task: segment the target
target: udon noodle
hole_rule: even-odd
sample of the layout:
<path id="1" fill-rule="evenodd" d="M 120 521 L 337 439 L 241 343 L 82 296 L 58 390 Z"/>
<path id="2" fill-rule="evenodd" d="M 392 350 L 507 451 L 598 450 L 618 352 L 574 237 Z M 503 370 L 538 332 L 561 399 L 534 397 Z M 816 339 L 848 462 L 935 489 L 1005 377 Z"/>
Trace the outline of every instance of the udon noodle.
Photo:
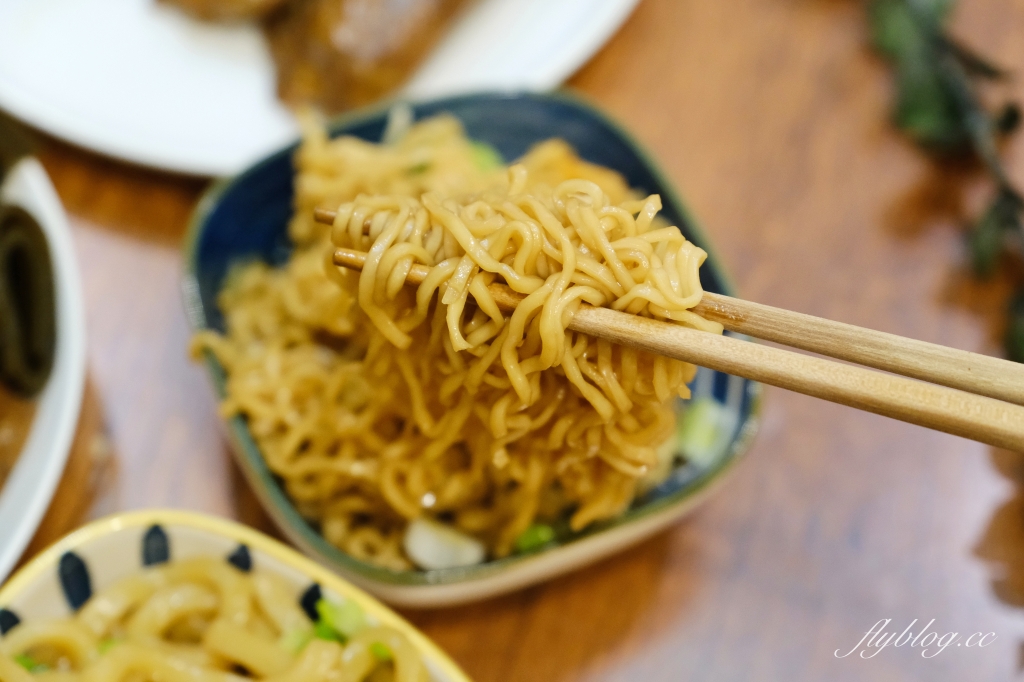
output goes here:
<path id="1" fill-rule="evenodd" d="M 658 218 L 659 196 L 637 196 L 616 172 L 582 161 L 563 140 L 540 143 L 510 168 L 496 161 L 493 152 L 468 140 L 455 119 L 440 117 L 422 122 L 380 146 L 345 137 L 330 142 L 320 128 L 309 127 L 297 156 L 296 213 L 290 229 L 297 250 L 282 270 L 254 263 L 234 271 L 219 300 L 227 320 L 227 335 L 203 334 L 198 343 L 214 352 L 228 373 L 224 414 L 245 414 L 268 463 L 304 515 L 319 524 L 326 538 L 352 555 L 396 569 L 409 567 L 402 536 L 410 523 L 427 517 L 480 540 L 496 558 L 513 552 L 534 527 L 568 518 L 571 531 L 621 514 L 635 497 L 639 482 L 665 468 L 660 452 L 675 430 L 674 398 L 687 396 L 693 365 L 622 348 L 565 329 L 575 310 L 583 302 L 716 332 L 722 328 L 690 312 L 703 296 L 697 271 L 707 254 Z M 361 274 L 338 269 L 328 262 L 335 245 L 370 254 Z M 512 314 L 499 311 L 486 288 L 500 281 L 527 297 Z M 331 234 L 311 220 L 316 206 L 339 208 Z M 405 276 L 414 262 L 434 267 L 420 287 L 405 286 Z"/>
<path id="2" fill-rule="evenodd" d="M 390 627 L 371 622 L 354 602 L 333 603 L 323 598 L 317 605 L 319 620 L 314 624 L 299 606 L 298 597 L 274 574 L 255 571 L 247 575 L 221 559 L 195 558 L 147 569 L 100 591 L 69 618 L 21 623 L 0 639 L 0 679 L 4 682 L 243 682 L 254 678 L 274 682 L 428 682 L 429 676 L 418 652 L 402 633 Z"/>

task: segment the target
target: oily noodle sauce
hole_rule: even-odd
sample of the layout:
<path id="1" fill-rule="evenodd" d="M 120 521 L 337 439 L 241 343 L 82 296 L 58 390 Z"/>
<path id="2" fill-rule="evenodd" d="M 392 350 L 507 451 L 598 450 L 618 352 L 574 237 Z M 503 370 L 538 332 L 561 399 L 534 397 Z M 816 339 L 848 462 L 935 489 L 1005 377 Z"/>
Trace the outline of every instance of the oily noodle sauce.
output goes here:
<path id="1" fill-rule="evenodd" d="M 32 400 L 18 397 L 0 387 L 0 488 L 4 484 L 15 463 L 29 432 L 36 403 Z"/>

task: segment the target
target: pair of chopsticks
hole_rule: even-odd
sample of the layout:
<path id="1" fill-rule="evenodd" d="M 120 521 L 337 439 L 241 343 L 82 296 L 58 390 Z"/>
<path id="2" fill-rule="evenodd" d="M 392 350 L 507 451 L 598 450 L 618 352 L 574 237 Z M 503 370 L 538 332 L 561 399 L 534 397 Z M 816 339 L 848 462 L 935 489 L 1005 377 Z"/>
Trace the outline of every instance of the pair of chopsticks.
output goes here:
<path id="1" fill-rule="evenodd" d="M 693 311 L 731 331 L 848 362 L 852 365 L 612 310 L 581 304 L 569 325 L 569 329 L 643 351 L 653 353 L 996 446 L 1024 453 L 1024 365 L 707 292 Z M 503 284 L 492 283 L 488 290 L 501 310 L 512 311 L 524 297 Z M 361 271 L 367 255 L 361 252 L 337 248 L 332 259 L 336 265 Z M 406 278 L 407 284 L 420 284 L 430 272 L 429 266 L 413 265 Z M 335 212 L 317 208 L 315 221 L 333 225 Z"/>

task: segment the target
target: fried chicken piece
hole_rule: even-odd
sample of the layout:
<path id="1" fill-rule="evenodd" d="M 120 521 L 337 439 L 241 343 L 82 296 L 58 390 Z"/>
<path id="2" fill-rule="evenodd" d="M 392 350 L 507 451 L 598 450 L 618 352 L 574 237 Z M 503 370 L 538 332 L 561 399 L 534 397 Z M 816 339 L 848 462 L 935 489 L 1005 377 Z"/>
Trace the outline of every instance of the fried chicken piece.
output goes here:
<path id="1" fill-rule="evenodd" d="M 330 114 L 374 101 L 387 94 L 406 80 L 441 36 L 465 0 L 293 0 L 269 18 L 265 25 L 278 70 L 278 92 L 284 101 L 297 105 L 315 105 Z"/>
<path id="2" fill-rule="evenodd" d="M 219 21 L 247 19 L 260 19 L 276 8 L 283 5 L 287 0 L 162 0 L 167 3 L 178 7 L 199 19 Z"/>

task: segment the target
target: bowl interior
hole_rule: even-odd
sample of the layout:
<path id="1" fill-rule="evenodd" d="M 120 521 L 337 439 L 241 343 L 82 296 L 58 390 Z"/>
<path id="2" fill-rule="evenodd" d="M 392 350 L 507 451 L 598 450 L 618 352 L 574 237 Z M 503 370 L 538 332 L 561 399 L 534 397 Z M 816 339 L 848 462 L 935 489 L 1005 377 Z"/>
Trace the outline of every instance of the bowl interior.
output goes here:
<path id="1" fill-rule="evenodd" d="M 444 112 L 459 117 L 471 138 L 492 144 L 508 161 L 519 157 L 538 142 L 557 136 L 571 143 L 584 159 L 620 171 L 634 188 L 662 195 L 664 219 L 678 226 L 687 238 L 710 253 L 700 275 L 705 290 L 728 294 L 732 290 L 707 241 L 655 164 L 623 130 L 587 103 L 566 94 L 488 94 L 457 97 L 412 105 L 416 120 Z M 185 246 L 185 300 L 193 327 L 223 331 L 224 320 L 215 300 L 228 268 L 237 261 L 260 259 L 275 265 L 286 261 L 292 249 L 285 230 L 292 211 L 294 145 L 267 158 L 243 174 L 211 189 L 198 207 Z M 694 395 L 716 402 L 727 426 L 727 438 L 711 458 L 677 463 L 667 481 L 641 495 L 624 517 L 594 526 L 559 543 L 578 542 L 609 527 L 618 526 L 689 498 L 720 474 L 744 450 L 755 428 L 760 393 L 757 383 L 701 368 L 693 385 Z M 241 463 L 268 510 L 296 542 L 343 572 L 366 580 L 405 585 L 452 583 L 486 575 L 528 559 L 530 555 L 517 555 L 475 566 L 435 571 L 393 572 L 356 560 L 330 545 L 299 515 L 264 462 L 243 418 L 234 418 L 229 426 Z M 351 135 L 378 142 L 387 123 L 387 106 L 338 119 L 331 127 L 332 135 Z M 219 396 L 223 397 L 224 371 L 211 355 L 206 360 Z"/>
<path id="2" fill-rule="evenodd" d="M 72 534 L 25 566 L 0 592 L 0 636 L 26 622 L 66 617 L 75 611 L 92 595 L 147 566 L 192 557 L 220 557 L 244 570 L 267 570 L 279 575 L 294 592 L 296 600 L 308 613 L 321 594 L 336 601 L 344 598 L 356 601 L 371 620 L 399 629 L 419 650 L 430 670 L 432 682 L 469 682 L 467 678 L 443 652 L 399 616 L 365 593 L 270 538 L 232 522 L 187 512 L 157 510 L 123 514 L 96 522 Z"/>

